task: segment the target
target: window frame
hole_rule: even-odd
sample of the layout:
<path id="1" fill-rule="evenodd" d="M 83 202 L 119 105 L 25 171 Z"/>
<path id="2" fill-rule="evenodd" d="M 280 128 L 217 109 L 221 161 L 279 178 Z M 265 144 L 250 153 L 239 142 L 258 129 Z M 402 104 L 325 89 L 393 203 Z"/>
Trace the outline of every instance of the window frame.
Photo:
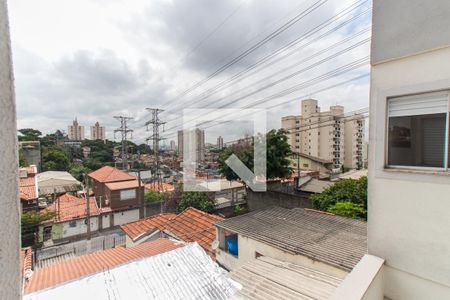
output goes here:
<path id="1" fill-rule="evenodd" d="M 450 124 L 449 126 L 450 118 L 450 89 L 443 89 L 441 90 L 429 91 L 417 92 L 408 94 L 398 95 L 394 95 L 386 97 L 385 124 L 385 140 L 384 144 L 385 152 L 385 169 L 411 170 L 426 171 L 435 171 L 445 173 L 450 173 L 449 158 L 450 153 L 449 149 L 450 139 Z M 389 105 L 389 101 L 392 99 L 396 99 L 404 97 L 426 95 L 437 93 L 447 93 L 447 108 L 445 114 L 445 129 L 444 152 L 443 167 L 412 166 L 398 165 L 389 165 L 389 130 L 390 126 Z"/>

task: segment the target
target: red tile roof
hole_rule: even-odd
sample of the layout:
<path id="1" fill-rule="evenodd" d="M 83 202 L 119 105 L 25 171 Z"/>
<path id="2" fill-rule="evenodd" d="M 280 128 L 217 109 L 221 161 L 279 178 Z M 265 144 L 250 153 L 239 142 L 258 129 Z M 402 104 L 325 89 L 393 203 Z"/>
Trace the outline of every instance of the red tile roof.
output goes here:
<path id="1" fill-rule="evenodd" d="M 157 240 L 145 243 L 129 248 L 120 247 L 96 252 L 86 255 L 81 256 L 44 268 L 35 270 L 31 278 L 25 288 L 25 294 L 31 293 L 43 289 L 55 286 L 65 282 L 73 280 L 109 269 L 134 260 L 155 255 L 173 250 L 183 246 L 183 245 L 167 239 L 162 238 Z"/>
<path id="2" fill-rule="evenodd" d="M 157 228 L 174 237 L 187 242 L 193 242 L 195 241 L 207 251 L 210 256 L 214 257 L 215 253 L 211 246 L 216 237 L 215 223 L 223 220 L 225 218 L 215 215 L 206 213 L 192 207 L 185 210 L 174 218 L 164 219 L 160 215 L 148 218 L 127 224 L 121 225 L 122 230 L 131 238 L 135 239 L 146 233 L 154 230 Z"/>
<path id="3" fill-rule="evenodd" d="M 123 231 L 133 240 L 137 239 L 137 238 L 146 233 L 155 230 L 155 229 L 164 230 L 165 227 L 169 220 L 173 219 L 178 215 L 170 213 L 164 213 L 166 214 L 161 214 L 153 216 L 148 217 L 137 221 L 125 224 L 120 226 Z"/>
<path id="4" fill-rule="evenodd" d="M 101 168 L 88 174 L 88 176 L 92 178 L 97 181 L 104 183 L 109 182 L 123 181 L 130 180 L 136 180 L 136 177 L 133 176 L 127 173 L 112 167 L 108 166 L 105 166 Z"/>
<path id="5" fill-rule="evenodd" d="M 20 199 L 26 201 L 33 200 L 38 198 L 37 185 L 36 170 L 35 172 L 36 167 L 35 166 L 31 166 L 26 168 L 22 168 L 18 171 L 21 172 L 26 173 L 27 177 L 23 177 L 19 178 L 19 185 Z"/>
<path id="6" fill-rule="evenodd" d="M 60 222 L 69 221 L 75 219 L 86 218 L 86 201 L 84 198 L 80 198 L 73 196 L 69 194 L 64 194 L 58 198 L 55 202 L 46 208 L 41 211 L 44 212 L 57 212 L 57 214 L 53 220 L 55 222 Z M 90 216 L 96 216 L 100 214 L 100 211 L 95 200 L 92 196 L 89 200 L 90 208 Z M 59 214 L 58 211 L 58 206 L 59 208 Z"/>
<path id="7" fill-rule="evenodd" d="M 32 247 L 25 247 L 27 248 L 22 248 L 20 252 L 21 260 L 21 268 L 22 276 L 27 274 L 27 271 L 31 270 L 32 266 Z"/>
<path id="8" fill-rule="evenodd" d="M 118 190 L 127 189 L 138 188 L 139 186 L 139 181 L 137 180 L 127 180 L 129 181 L 124 181 L 108 183 L 105 184 L 109 190 Z M 142 183 L 141 186 L 143 186 Z"/>

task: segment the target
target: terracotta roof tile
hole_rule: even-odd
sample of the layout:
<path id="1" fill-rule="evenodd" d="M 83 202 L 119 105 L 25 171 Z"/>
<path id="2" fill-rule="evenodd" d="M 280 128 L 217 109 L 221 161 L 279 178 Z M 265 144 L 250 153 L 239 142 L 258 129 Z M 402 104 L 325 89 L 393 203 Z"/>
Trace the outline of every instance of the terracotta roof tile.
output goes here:
<path id="1" fill-rule="evenodd" d="M 40 212 L 57 212 L 56 217 L 52 220 L 55 222 L 62 222 L 71 220 L 75 219 L 86 218 L 86 201 L 84 198 L 80 198 L 73 196 L 69 194 L 65 194 L 57 198 L 55 202 Z M 96 216 L 100 214 L 100 211 L 95 200 L 92 196 L 89 200 L 90 208 L 90 216 Z M 58 206 L 59 208 L 59 214 L 58 211 Z"/>
<path id="2" fill-rule="evenodd" d="M 155 216 L 151 216 L 134 222 L 125 224 L 120 226 L 123 231 L 133 240 L 146 233 L 155 230 L 155 229 L 164 230 L 166 225 L 170 220 L 175 218 L 178 215 L 170 213 L 165 214 L 160 214 Z"/>
<path id="3" fill-rule="evenodd" d="M 120 226 L 130 238 L 135 239 L 144 234 L 153 231 L 157 228 L 176 238 L 177 238 L 186 242 L 198 242 L 210 256 L 214 257 L 215 253 L 211 246 L 216 237 L 215 223 L 223 220 L 225 218 L 215 215 L 206 213 L 192 207 L 185 210 L 177 216 L 162 222 L 161 215 L 122 225 Z"/>
<path id="4" fill-rule="evenodd" d="M 26 201 L 36 199 L 38 198 L 37 187 L 37 179 L 35 175 L 36 174 L 35 169 L 35 167 L 30 167 L 26 168 L 21 168 L 22 171 L 26 170 L 26 176 L 28 177 L 19 178 L 19 185 L 20 199 Z"/>
<path id="5" fill-rule="evenodd" d="M 133 176 L 127 173 L 112 167 L 108 166 L 105 166 L 101 168 L 88 174 L 88 176 L 98 181 L 103 183 L 110 182 L 122 181 L 131 180 L 136 180 L 136 177 Z"/>
<path id="6" fill-rule="evenodd" d="M 27 271 L 31 270 L 32 268 L 32 247 L 25 247 L 27 248 L 22 248 L 20 252 L 21 259 L 21 263 L 22 269 L 21 267 L 22 276 L 27 273 Z"/>
<path id="7" fill-rule="evenodd" d="M 138 188 L 139 186 L 139 181 L 137 180 L 127 180 L 129 181 L 124 181 L 108 183 L 105 184 L 109 190 L 120 190 L 125 189 Z M 143 186 L 142 184 L 141 186 Z"/>
<path id="8" fill-rule="evenodd" d="M 35 270 L 31 278 L 25 287 L 25 294 L 31 293 L 43 289 L 55 286 L 65 282 L 73 280 L 93 274 L 134 260 L 159 254 L 173 250 L 181 247 L 184 245 L 167 239 L 162 238 L 157 240 L 145 243 L 129 248 L 120 247 L 96 252 L 86 255 L 81 256 L 44 268 Z"/>

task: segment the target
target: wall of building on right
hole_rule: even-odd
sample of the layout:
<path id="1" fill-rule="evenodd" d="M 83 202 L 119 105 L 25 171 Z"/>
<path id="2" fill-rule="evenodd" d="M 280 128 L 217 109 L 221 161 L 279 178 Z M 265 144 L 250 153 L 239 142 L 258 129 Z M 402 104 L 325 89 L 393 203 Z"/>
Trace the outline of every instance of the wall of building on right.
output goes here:
<path id="1" fill-rule="evenodd" d="M 450 196 L 449 131 L 450 56 L 450 6 L 447 0 L 422 1 L 418 0 L 400 0 L 392 1 L 383 0 L 374 2 L 370 107 L 370 131 L 368 219 L 368 253 L 386 260 L 383 269 L 383 282 L 384 296 L 393 299 L 450 299 Z"/>

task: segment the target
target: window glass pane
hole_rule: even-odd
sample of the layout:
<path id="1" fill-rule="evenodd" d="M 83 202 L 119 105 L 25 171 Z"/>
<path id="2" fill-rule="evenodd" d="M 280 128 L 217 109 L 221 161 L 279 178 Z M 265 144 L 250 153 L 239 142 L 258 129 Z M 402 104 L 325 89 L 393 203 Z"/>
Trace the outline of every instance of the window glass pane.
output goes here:
<path id="1" fill-rule="evenodd" d="M 442 168 L 444 163 L 445 132 L 446 116 L 445 112 L 438 114 L 434 114 L 410 116 L 390 117 L 389 122 L 388 160 L 388 165 L 409 166 L 436 167 Z"/>
<path id="2" fill-rule="evenodd" d="M 134 199 L 136 198 L 136 191 L 135 189 L 132 189 L 128 190 L 121 190 L 120 192 L 120 196 L 121 200 L 125 200 Z"/>

